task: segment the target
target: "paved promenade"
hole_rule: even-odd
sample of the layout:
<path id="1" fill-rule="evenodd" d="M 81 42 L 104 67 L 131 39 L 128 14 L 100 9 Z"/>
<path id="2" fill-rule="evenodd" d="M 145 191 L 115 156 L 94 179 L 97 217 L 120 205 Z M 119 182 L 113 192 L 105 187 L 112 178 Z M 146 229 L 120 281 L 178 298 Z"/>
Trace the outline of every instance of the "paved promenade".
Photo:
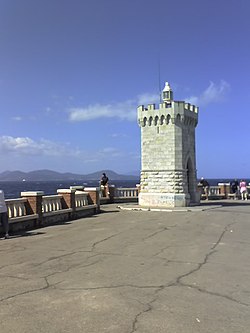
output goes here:
<path id="1" fill-rule="evenodd" d="M 0 333 L 7 333 L 103 333 L 199 333 L 250 333 L 250 202 L 232 201 L 224 201 L 223 206 L 215 206 L 221 202 L 207 203 L 206 210 L 182 212 L 142 211 L 118 210 L 116 205 L 101 206 L 104 212 L 98 215 L 13 236 L 10 240 L 0 240 Z"/>

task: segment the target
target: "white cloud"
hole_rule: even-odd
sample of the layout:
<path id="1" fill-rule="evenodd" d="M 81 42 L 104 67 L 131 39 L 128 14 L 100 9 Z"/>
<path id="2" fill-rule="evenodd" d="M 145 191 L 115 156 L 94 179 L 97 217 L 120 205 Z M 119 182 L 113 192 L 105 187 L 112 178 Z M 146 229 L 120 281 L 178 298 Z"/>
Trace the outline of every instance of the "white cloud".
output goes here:
<path id="1" fill-rule="evenodd" d="M 46 107 L 45 110 L 46 113 L 50 114 L 52 111 L 51 107 Z"/>
<path id="2" fill-rule="evenodd" d="M 9 153 L 13 153 L 21 155 L 36 155 L 57 156 L 64 155 L 67 151 L 67 147 L 51 141 L 43 139 L 39 141 L 35 141 L 28 137 L 20 137 L 2 136 L 0 139 L 0 152 Z"/>
<path id="3" fill-rule="evenodd" d="M 215 83 L 211 81 L 209 85 L 205 90 L 200 96 L 192 96 L 188 98 L 184 99 L 188 102 L 195 105 L 200 106 L 205 106 L 209 104 L 223 101 L 225 99 L 226 95 L 230 89 L 230 84 L 223 80 L 221 80 L 219 84 L 215 84 Z"/>
<path id="4" fill-rule="evenodd" d="M 157 103 L 159 100 L 159 96 L 156 94 L 150 94 L 146 93 L 137 96 L 136 98 L 118 103 L 108 104 L 97 104 L 89 105 L 85 107 L 77 107 L 68 109 L 69 117 L 69 121 L 76 122 L 92 120 L 100 118 L 116 118 L 120 120 L 132 121 L 136 121 L 137 107 L 139 105 L 151 103 Z"/>
<path id="5" fill-rule="evenodd" d="M 96 152 L 92 152 L 92 156 L 93 155 L 98 159 L 101 161 L 106 160 L 112 159 L 114 158 L 123 156 L 123 152 L 119 149 L 111 147 L 106 147 Z"/>
<path id="6" fill-rule="evenodd" d="M 136 107 L 132 101 L 125 101 L 127 102 L 119 103 L 102 105 L 100 104 L 90 105 L 86 107 L 82 107 L 73 108 L 69 109 L 69 120 L 73 122 L 84 121 L 96 119 L 101 118 L 117 118 L 121 120 L 126 120 L 131 121 L 136 119 Z"/>
<path id="7" fill-rule="evenodd" d="M 15 116 L 11 118 L 12 120 L 17 121 L 21 121 L 22 119 L 23 118 L 19 116 Z"/>
<path id="8" fill-rule="evenodd" d="M 127 134 L 121 133 L 114 133 L 110 134 L 110 137 L 115 138 L 126 138 L 129 136 Z"/>
<path id="9" fill-rule="evenodd" d="M 153 103 L 160 103 L 160 94 L 155 94 L 143 93 L 145 94 L 138 95 L 137 99 L 138 103 L 138 105 L 150 104 Z"/>
<path id="10" fill-rule="evenodd" d="M 156 103 L 156 104 L 160 102 L 160 98 L 159 94 L 151 93 L 145 93 L 137 96 L 133 99 L 118 103 L 103 104 L 97 104 L 89 105 L 85 107 L 75 107 L 68 109 L 69 119 L 72 122 L 79 122 L 97 119 L 100 118 L 116 118 L 120 120 L 132 121 L 136 121 L 137 107 L 139 105 L 146 105 L 152 103 Z M 203 106 L 211 103 L 218 102 L 222 101 L 225 97 L 231 86 L 225 81 L 221 80 L 221 81 L 218 85 L 211 81 L 209 85 L 205 90 L 200 96 L 192 96 L 185 99 L 186 101 L 199 106 Z"/>
<path id="11" fill-rule="evenodd" d="M 86 172 L 91 172 L 94 170 L 114 168 L 124 170 L 128 161 L 137 163 L 136 153 L 127 153 L 120 149 L 109 146 L 104 147 L 101 149 L 97 150 L 74 147 L 69 143 L 59 143 L 44 139 L 34 140 L 29 137 L 0 136 L 0 156 L 2 156 L 2 162 L 0 167 L 2 171 L 9 169 L 17 168 L 20 170 L 41 169 L 45 168 L 55 170 L 69 171 L 81 173 Z"/>
<path id="12" fill-rule="evenodd" d="M 0 139 L 0 154 L 12 154 L 20 156 L 33 156 L 68 157 L 73 157 L 81 160 L 88 161 L 102 161 L 104 158 L 120 156 L 122 155 L 121 151 L 116 148 L 111 147 L 107 147 L 95 152 L 96 151 L 89 151 L 89 152 L 76 148 L 72 149 L 69 143 L 64 144 L 50 141 L 43 139 L 36 141 L 28 137 L 22 137 L 2 136 Z"/>
<path id="13" fill-rule="evenodd" d="M 107 148 L 103 148 L 101 152 L 106 153 L 113 153 L 117 151 L 115 148 L 109 147 L 105 147 Z"/>

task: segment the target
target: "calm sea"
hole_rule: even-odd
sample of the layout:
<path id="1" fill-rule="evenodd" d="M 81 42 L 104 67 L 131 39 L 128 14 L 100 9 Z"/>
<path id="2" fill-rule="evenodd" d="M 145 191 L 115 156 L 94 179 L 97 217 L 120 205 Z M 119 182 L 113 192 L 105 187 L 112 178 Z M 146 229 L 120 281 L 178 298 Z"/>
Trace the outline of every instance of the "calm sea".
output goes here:
<path id="1" fill-rule="evenodd" d="M 71 187 L 69 186 L 73 186 L 80 185 L 86 187 L 94 187 L 99 186 L 98 181 L 94 180 L 92 181 L 85 181 L 87 182 L 79 181 L 0 181 L 0 188 L 4 191 L 6 199 L 20 198 L 20 193 L 24 191 L 43 191 L 45 195 L 50 195 L 57 194 L 57 189 L 67 189 Z M 112 181 L 109 183 L 119 187 L 135 187 L 139 182 L 139 178 L 138 181 L 133 180 L 121 181 Z"/>
<path id="2" fill-rule="evenodd" d="M 79 181 L 24 181 L 0 181 L 0 188 L 4 191 L 6 200 L 7 199 L 20 198 L 20 193 L 24 191 L 43 191 L 45 195 L 50 195 L 57 194 L 57 189 L 66 189 L 71 187 L 69 186 L 74 186 L 79 185 L 87 187 L 92 187 L 99 186 L 98 181 L 94 180 L 92 181 L 85 181 L 87 182 Z M 135 185 L 140 183 L 139 178 L 138 181 L 133 180 L 119 181 L 113 181 L 109 182 L 117 187 L 129 188 L 137 186 Z M 232 181 L 232 179 L 208 179 L 210 186 L 216 186 L 220 182 L 227 182 L 227 183 Z M 250 179 L 246 179 L 247 183 L 250 183 Z"/>

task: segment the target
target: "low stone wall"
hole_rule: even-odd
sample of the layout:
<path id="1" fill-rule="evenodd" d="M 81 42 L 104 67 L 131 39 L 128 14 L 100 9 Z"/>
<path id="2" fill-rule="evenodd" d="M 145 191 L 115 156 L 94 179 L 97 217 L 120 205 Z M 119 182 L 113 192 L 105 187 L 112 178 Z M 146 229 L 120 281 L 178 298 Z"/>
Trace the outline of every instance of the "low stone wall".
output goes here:
<path id="1" fill-rule="evenodd" d="M 56 195 L 44 196 L 43 191 L 29 192 L 21 192 L 21 198 L 15 199 L 10 199 L 6 200 L 8 211 L 10 232 L 22 230 L 26 230 L 53 224 L 66 222 L 72 220 L 96 214 L 100 212 L 100 206 L 105 204 L 116 203 L 138 202 L 138 197 L 140 190 L 139 184 L 136 188 L 117 188 L 111 185 L 108 191 L 106 189 L 102 190 L 98 187 L 86 188 L 82 186 L 70 187 L 70 189 L 62 189 L 58 190 Z M 209 199 L 231 199 L 235 197 L 230 192 L 230 183 L 219 183 L 218 186 L 211 186 L 209 190 Z M 206 199 L 200 188 L 197 189 L 201 191 L 201 199 Z M 250 193 L 250 186 L 248 186 L 248 193 Z M 2 231 L 2 227 L 0 224 L 0 234 Z"/>
<path id="2" fill-rule="evenodd" d="M 42 191 L 30 192 L 21 192 L 21 198 L 6 200 L 6 203 L 8 211 L 10 232 L 32 229 L 52 224 L 61 223 L 75 219 L 82 218 L 82 217 L 96 214 L 100 212 L 99 188 L 85 188 L 80 189 L 61 189 L 57 191 L 57 195 L 45 196 Z M 2 232 L 2 226 L 0 226 L 0 232 Z"/>
<path id="3" fill-rule="evenodd" d="M 62 189 L 58 190 L 56 195 L 45 196 L 43 191 L 25 192 L 21 192 L 21 198 L 15 199 L 10 199 L 6 200 L 9 219 L 10 233 L 24 230 L 28 230 L 54 224 L 61 223 L 100 213 L 100 205 L 117 202 L 136 202 L 138 199 L 138 188 L 116 188 L 111 185 L 108 192 L 106 189 L 101 191 L 100 187 L 91 187 L 85 188 L 82 186 L 70 187 L 70 189 Z M 0 226 L 0 233 L 2 233 L 2 226 Z"/>
<path id="4" fill-rule="evenodd" d="M 209 192 L 208 199 L 212 200 L 217 199 L 230 199 L 235 198 L 234 194 L 231 193 L 231 190 L 230 183 L 218 183 L 218 185 L 216 186 L 210 186 L 209 188 Z M 202 189 L 203 188 L 199 187 L 198 188 L 201 193 L 201 199 L 206 199 L 206 195 L 202 193 Z M 250 198 L 250 186 L 247 186 L 248 194 L 248 198 Z M 236 198 L 240 199 L 241 197 L 239 191 L 236 196 Z"/>

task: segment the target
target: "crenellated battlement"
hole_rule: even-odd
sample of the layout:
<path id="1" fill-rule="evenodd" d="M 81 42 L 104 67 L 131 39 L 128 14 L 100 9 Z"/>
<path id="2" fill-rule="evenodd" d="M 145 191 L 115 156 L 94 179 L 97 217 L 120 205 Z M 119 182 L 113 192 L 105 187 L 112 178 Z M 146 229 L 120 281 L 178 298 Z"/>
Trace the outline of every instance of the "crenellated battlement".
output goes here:
<path id="1" fill-rule="evenodd" d="M 154 111 L 174 108 L 174 106 L 180 107 L 180 106 L 184 108 L 186 110 L 196 113 L 198 113 L 199 109 L 198 107 L 189 103 L 187 103 L 184 101 L 172 101 L 170 102 L 165 102 L 158 104 L 159 108 L 157 110 L 156 105 L 157 104 L 148 104 L 146 108 L 144 105 L 142 105 L 138 106 L 137 111 Z"/>
<path id="2" fill-rule="evenodd" d="M 143 127 L 147 126 L 156 126 L 172 124 L 182 124 L 188 126 L 196 126 L 198 122 L 198 107 L 189 103 L 182 101 L 168 101 L 170 102 L 165 102 L 158 104 L 158 108 L 156 108 L 156 104 L 148 104 L 146 108 L 143 104 L 137 108 L 138 116 L 138 122 L 139 126 Z"/>

